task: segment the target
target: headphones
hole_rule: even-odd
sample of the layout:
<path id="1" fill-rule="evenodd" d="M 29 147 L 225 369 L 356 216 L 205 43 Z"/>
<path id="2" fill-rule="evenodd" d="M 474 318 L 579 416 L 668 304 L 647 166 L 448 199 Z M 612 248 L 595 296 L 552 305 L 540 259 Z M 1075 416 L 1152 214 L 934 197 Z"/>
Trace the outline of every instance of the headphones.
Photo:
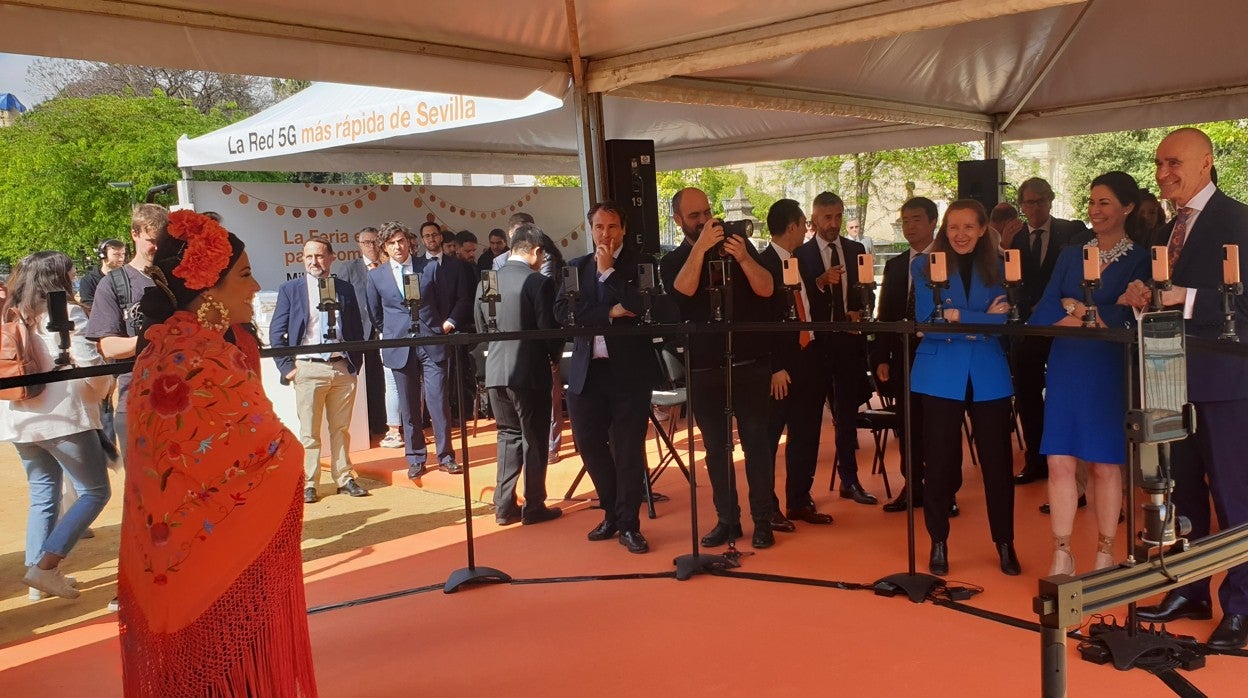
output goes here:
<path id="1" fill-rule="evenodd" d="M 96 253 L 99 260 L 104 261 L 107 257 L 107 249 L 112 248 L 120 248 L 125 249 L 125 245 L 121 240 L 109 238 L 103 241 L 97 246 Z"/>

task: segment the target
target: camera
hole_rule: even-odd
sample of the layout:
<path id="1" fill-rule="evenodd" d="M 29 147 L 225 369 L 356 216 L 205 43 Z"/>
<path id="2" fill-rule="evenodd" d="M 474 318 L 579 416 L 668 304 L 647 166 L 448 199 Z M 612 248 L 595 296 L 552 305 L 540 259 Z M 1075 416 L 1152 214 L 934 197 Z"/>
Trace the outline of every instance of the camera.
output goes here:
<path id="1" fill-rule="evenodd" d="M 753 221 L 749 220 L 724 221 L 720 219 L 714 219 L 713 222 L 718 224 L 723 228 L 725 240 L 730 237 L 737 237 L 743 239 L 752 237 L 754 230 L 754 226 Z M 716 247 L 716 253 L 722 256 L 726 255 L 722 240 Z"/>

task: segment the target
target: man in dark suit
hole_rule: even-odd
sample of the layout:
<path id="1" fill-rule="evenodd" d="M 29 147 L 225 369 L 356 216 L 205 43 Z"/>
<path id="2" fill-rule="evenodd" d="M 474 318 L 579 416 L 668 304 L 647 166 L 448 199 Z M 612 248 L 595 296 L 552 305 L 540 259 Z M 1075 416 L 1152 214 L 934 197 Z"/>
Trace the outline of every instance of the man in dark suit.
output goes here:
<path id="1" fill-rule="evenodd" d="M 914 289 L 910 273 L 913 260 L 932 244 L 939 219 L 936 203 L 925 197 L 916 197 L 906 200 L 901 209 L 903 233 L 910 247 L 885 263 L 877 314 L 879 321 L 890 322 L 915 319 Z M 919 401 L 910 401 L 908 392 L 902 389 L 903 361 L 913 365 L 918 339 L 912 339 L 909 354 L 903 352 L 902 337 L 894 332 L 878 333 L 869 346 L 870 364 L 873 368 L 880 395 L 896 399 L 896 408 L 900 415 L 909 401 L 911 421 L 910 439 L 912 458 L 913 477 L 905 486 L 912 489 L 915 509 L 923 506 L 923 486 L 924 466 L 922 458 L 922 414 Z M 906 511 L 907 493 L 904 487 L 897 498 L 881 507 L 887 512 Z M 903 464 L 907 447 L 903 423 L 898 442 Z"/>
<path id="2" fill-rule="evenodd" d="M 1048 182 L 1040 178 L 1029 178 L 1018 187 L 1019 203 L 1028 223 L 1011 239 L 1011 247 L 1021 251 L 1022 279 L 1019 307 L 1021 317 L 1025 321 L 1041 298 L 1048 284 L 1061 249 L 1068 245 L 1083 245 L 1091 239 L 1091 232 L 1080 222 L 1053 218 L 1050 213 L 1055 194 Z M 1024 484 L 1047 478 L 1048 469 L 1045 458 L 1040 452 L 1044 421 L 1045 367 L 1052 342 L 1050 337 L 1020 337 L 1013 345 L 1013 372 L 1015 384 L 1015 406 L 1019 416 L 1027 449 L 1024 468 L 1015 478 L 1015 484 Z"/>
<path id="3" fill-rule="evenodd" d="M 476 273 L 456 257 L 443 253 L 444 234 L 436 223 L 424 222 L 419 230 L 426 251 L 414 260 L 414 271 L 421 275 L 422 301 L 419 312 L 420 336 L 447 335 L 470 324 Z M 421 355 L 424 405 L 431 421 L 438 461 L 442 469 L 453 474 L 462 473 L 462 468 L 456 461 L 450 430 L 450 361 L 455 347 L 435 344 L 413 349 Z"/>
<path id="4" fill-rule="evenodd" d="M 812 214 L 816 236 L 796 250 L 804 282 L 809 292 L 814 321 L 861 321 L 863 306 L 862 296 L 853 286 L 854 277 L 846 270 L 856 270 L 858 256 L 865 253 L 861 244 L 840 235 L 844 209 L 843 201 L 834 193 L 824 192 L 815 197 Z M 823 363 L 824 393 L 832 406 L 835 419 L 836 466 L 841 482 L 838 495 L 861 504 L 874 505 L 879 501 L 863 489 L 858 477 L 856 416 L 860 406 L 869 399 L 871 392 L 867 376 L 866 338 L 861 334 L 842 332 L 817 332 L 816 341 Z"/>
<path id="5" fill-rule="evenodd" d="M 498 433 L 497 480 L 494 498 L 496 521 L 501 525 L 540 523 L 559 518 L 561 509 L 546 506 L 547 433 L 551 409 L 551 365 L 560 361 L 564 339 L 490 341 L 486 362 L 486 386 L 489 390 Z M 497 272 L 499 300 L 493 309 L 498 331 L 508 332 L 556 329 L 554 310 L 555 282 L 537 272 L 545 258 L 544 246 L 550 239 L 535 225 L 522 225 L 513 233 L 510 259 Z M 523 511 L 518 507 L 515 497 L 516 485 L 523 469 L 525 483 Z M 485 303 L 478 303 L 476 310 L 477 327 L 489 327 Z"/>
<path id="6" fill-rule="evenodd" d="M 831 516 L 817 511 L 811 493 L 817 464 L 824 397 L 821 360 L 811 330 L 801 330 L 773 334 L 769 439 L 773 460 L 777 454 L 780 435 L 788 428 L 785 457 L 787 518 L 777 511 L 772 521 L 772 530 L 786 532 L 796 530 L 791 518 L 818 525 L 830 525 L 833 521 Z M 799 264 L 792 254 L 802 243 L 805 234 L 806 218 L 798 203 L 791 199 L 781 199 L 774 203 L 766 215 L 772 243 L 759 255 L 759 261 L 772 275 L 776 290 L 772 297 L 776 302 L 777 320 L 789 319 L 790 304 L 798 321 L 809 321 L 812 317 L 809 295 L 795 266 L 792 274 L 796 276 L 797 288 L 791 292 L 785 288 L 784 263 L 790 260 L 792 265 Z"/>
<path id="7" fill-rule="evenodd" d="M 355 288 L 358 301 L 363 302 L 366 289 L 368 272 L 382 264 L 380 243 L 377 228 L 369 226 L 361 229 L 355 236 L 360 256 L 342 265 L 340 275 Z M 370 434 L 382 434 L 387 432 L 385 406 L 385 381 L 379 351 L 375 349 L 364 352 L 365 384 Z M 363 337 L 368 340 L 374 339 L 375 326 L 365 306 L 361 319 L 363 324 Z"/>
<path id="8" fill-rule="evenodd" d="M 328 424 L 332 473 L 339 494 L 346 493 L 353 497 L 367 496 L 368 492 L 355 482 L 348 455 L 350 425 L 357 383 L 356 376 L 362 363 L 362 353 L 334 351 L 331 345 L 336 342 L 363 341 L 361 314 L 352 283 L 334 278 L 334 297 L 338 305 L 335 315 L 335 340 L 328 337 L 329 313 L 318 308 L 324 295 L 319 286 L 319 279 L 329 278 L 334 255 L 331 243 L 326 238 L 313 238 L 303 246 L 304 278 L 291 279 L 281 286 L 270 330 L 270 346 L 324 345 L 323 353 L 275 357 L 282 380 L 294 384 L 300 428 L 300 441 L 304 448 L 305 481 L 304 502 L 315 503 L 320 472 L 321 435 L 322 419 Z"/>
<path id="9" fill-rule="evenodd" d="M 1214 184 L 1212 145 L 1207 135 L 1197 129 L 1183 128 L 1170 133 L 1157 148 L 1156 177 L 1161 197 L 1171 199 L 1179 213 L 1152 242 L 1168 247 L 1173 289 L 1163 294 L 1163 304 L 1183 311 L 1187 335 L 1208 339 L 1218 338 L 1223 325 L 1222 296 L 1217 286 L 1223 281 L 1223 245 L 1237 245 L 1240 251 L 1240 278 L 1248 276 L 1248 207 L 1222 193 Z M 1248 522 L 1248 470 L 1242 462 L 1248 446 L 1248 361 L 1241 356 L 1204 350 L 1190 345 L 1187 352 L 1188 397 L 1197 410 L 1197 433 L 1172 447 L 1172 470 L 1175 483 L 1173 498 L 1178 513 L 1191 518 L 1193 540 L 1209 535 L 1212 515 L 1216 515 L 1221 531 Z M 1217 650 L 1234 650 L 1248 645 L 1248 563 L 1229 569 L 1218 593 L 1223 618 L 1206 643 Z M 1158 605 L 1139 608 L 1139 617 L 1150 622 L 1167 622 L 1180 618 L 1206 619 L 1212 616 L 1209 577 L 1170 591 Z M 1235 298 L 1235 324 L 1240 343 L 1248 339 L 1248 295 Z M 1137 308 L 1147 306 L 1149 290 L 1138 280 L 1132 284 Z"/>
<path id="10" fill-rule="evenodd" d="M 661 277 L 685 322 L 706 323 L 715 322 L 714 296 L 727 296 L 723 303 L 725 319 L 741 322 L 768 321 L 774 318 L 774 283 L 770 273 L 759 263 L 753 245 L 739 236 L 725 237 L 721 222 L 713 218 L 707 194 L 693 187 L 677 192 L 672 201 L 673 219 L 686 236 L 680 246 L 662 258 Z M 775 544 L 771 524 L 776 508 L 774 489 L 774 463 L 768 443 L 770 360 L 769 338 L 762 333 L 745 332 L 733 334 L 731 373 L 732 412 L 745 456 L 745 470 L 749 488 L 750 515 L 754 522 L 753 548 L 767 548 Z M 729 394 L 725 368 L 726 336 L 721 333 L 708 333 L 691 336 L 689 351 L 692 409 L 706 449 L 705 461 L 711 483 L 718 523 L 700 542 L 705 547 L 717 547 L 742 536 L 738 498 L 730 449 L 731 433 L 725 410 Z M 710 261 L 726 262 L 730 279 L 726 287 L 710 277 Z"/>
<path id="11" fill-rule="evenodd" d="M 415 261 L 412 257 L 407 226 L 396 220 L 383 225 L 379 236 L 389 257 L 387 262 L 369 272 L 367 287 L 367 307 L 384 340 L 411 337 L 412 314 L 406 304 L 405 279 L 416 273 Z M 398 394 L 399 418 L 403 431 L 409 479 L 418 479 L 426 471 L 427 449 L 421 426 L 423 419 L 421 392 L 422 378 L 422 362 L 429 358 L 422 347 L 399 346 L 381 350 L 382 364 L 393 371 Z M 460 467 L 452 461 L 440 466 L 444 471 L 461 473 Z M 421 290 L 426 285 L 422 279 Z"/>
<path id="12" fill-rule="evenodd" d="M 650 337 L 580 336 L 574 339 L 572 360 L 567 382 L 567 399 L 574 437 L 600 500 L 605 519 L 587 535 L 590 541 L 608 540 L 619 534 L 619 543 L 633 553 L 646 553 L 650 548 L 639 527 L 639 512 L 647 470 L 645 444 L 652 390 L 660 383 L 661 374 Z M 654 271 L 654 258 L 623 246 L 626 218 L 617 204 L 604 200 L 590 209 L 587 217 L 596 250 L 569 262 L 578 279 L 579 296 L 573 308 L 568 301 L 566 284 L 556 302 L 556 317 L 567 325 L 569 310 L 573 310 L 577 324 L 588 327 L 634 326 L 643 307 L 638 290 L 638 263 L 648 263 Z"/>
<path id="13" fill-rule="evenodd" d="M 490 229 L 488 236 L 488 246 L 477 258 L 476 264 L 479 271 L 486 271 L 493 268 L 493 261 L 495 257 L 504 253 L 508 249 L 507 244 L 507 232 L 499 228 Z"/>

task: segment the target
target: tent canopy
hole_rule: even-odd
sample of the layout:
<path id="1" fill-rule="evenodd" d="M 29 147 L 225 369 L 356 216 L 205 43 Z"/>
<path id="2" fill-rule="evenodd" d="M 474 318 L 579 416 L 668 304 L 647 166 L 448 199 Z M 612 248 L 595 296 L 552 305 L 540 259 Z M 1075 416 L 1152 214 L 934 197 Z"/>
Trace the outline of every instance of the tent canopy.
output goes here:
<path id="1" fill-rule="evenodd" d="M 288 77 L 523 100 L 536 90 L 564 98 L 570 82 L 606 94 L 605 136 L 653 138 L 665 168 L 845 152 L 978 138 L 995 130 L 1009 140 L 1238 117 L 1248 114 L 1248 80 L 1242 71 L 1248 48 L 1237 34 L 1248 18 L 1248 4 L 1235 0 L 1194 0 L 1181 4 L 1129 0 L 792 0 L 673 3 L 657 0 L 539 0 L 345 4 L 316 0 L 196 1 L 8 0 L 0 4 L 0 50 Z M 528 151 L 546 159 L 526 171 L 570 171 L 571 113 L 552 110 L 515 121 L 421 135 L 421 150 L 478 161 Z M 312 169 L 442 169 L 407 157 L 402 166 L 320 165 Z M 402 143 L 372 142 L 378 163 L 393 162 Z"/>

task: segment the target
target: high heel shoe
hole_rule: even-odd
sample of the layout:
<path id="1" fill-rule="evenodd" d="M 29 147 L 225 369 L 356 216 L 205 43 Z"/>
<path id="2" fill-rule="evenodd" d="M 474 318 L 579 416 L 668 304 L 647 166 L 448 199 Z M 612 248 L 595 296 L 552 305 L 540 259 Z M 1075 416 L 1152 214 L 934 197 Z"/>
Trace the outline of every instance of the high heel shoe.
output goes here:
<path id="1" fill-rule="evenodd" d="M 1054 536 L 1054 552 L 1053 561 L 1049 571 L 1049 576 L 1059 575 L 1060 574 L 1074 576 L 1075 572 L 1075 563 L 1070 547 L 1070 535 L 1063 536 Z"/>
<path id="2" fill-rule="evenodd" d="M 1112 567 L 1116 565 L 1113 555 L 1114 536 L 1098 535 L 1097 551 L 1094 564 L 1096 570 Z"/>

